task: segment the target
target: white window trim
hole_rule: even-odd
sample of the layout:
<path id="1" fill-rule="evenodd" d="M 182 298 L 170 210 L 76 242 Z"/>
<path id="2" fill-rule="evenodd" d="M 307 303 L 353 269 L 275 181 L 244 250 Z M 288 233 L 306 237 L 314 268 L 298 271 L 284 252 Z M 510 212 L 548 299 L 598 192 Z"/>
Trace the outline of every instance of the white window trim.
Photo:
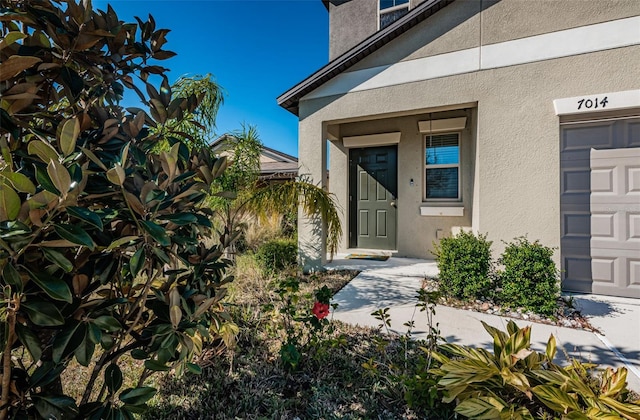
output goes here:
<path id="1" fill-rule="evenodd" d="M 423 148 L 422 150 L 423 172 L 422 170 L 423 186 L 422 190 L 423 198 L 423 202 L 434 203 L 442 202 L 453 203 L 462 203 L 462 155 L 461 132 L 457 131 L 452 131 L 450 132 L 429 133 L 424 135 L 422 144 Z M 458 169 L 458 198 L 427 198 L 427 185 L 426 172 L 428 168 L 434 169 L 443 168 L 451 168 L 456 166 Z M 428 137 L 433 136 L 447 135 L 450 134 L 456 134 L 458 141 L 458 164 L 443 164 L 427 165 L 425 157 Z"/>
<path id="2" fill-rule="evenodd" d="M 410 8 L 411 0 L 406 3 L 401 4 L 394 6 L 388 8 L 382 9 L 381 8 L 380 0 L 378 0 L 378 13 L 377 26 L 378 30 L 382 29 L 380 28 L 381 18 L 380 20 L 381 15 L 399 10 L 405 9 L 410 10 Z"/>

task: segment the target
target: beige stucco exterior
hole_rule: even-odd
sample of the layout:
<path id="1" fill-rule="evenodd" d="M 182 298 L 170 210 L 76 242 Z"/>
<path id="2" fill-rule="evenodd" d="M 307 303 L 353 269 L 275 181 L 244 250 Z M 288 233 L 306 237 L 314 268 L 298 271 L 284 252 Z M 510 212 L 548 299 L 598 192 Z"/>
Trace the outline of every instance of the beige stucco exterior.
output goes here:
<path id="1" fill-rule="evenodd" d="M 318 183 L 324 182 L 326 140 L 329 139 L 331 186 L 341 207 L 345 232 L 348 232 L 348 150 L 342 146 L 342 137 L 397 131 L 402 133 L 398 148 L 398 181 L 397 256 L 430 258 L 438 230 L 448 234 L 454 226 L 472 227 L 474 231 L 488 234 L 496 253 L 502 252 L 505 242 L 523 234 L 550 247 L 559 247 L 559 117 L 554 113 L 553 100 L 590 94 L 638 89 L 640 84 L 640 45 L 631 45 L 590 52 L 397 84 L 392 83 L 330 96 L 306 95 L 299 102 L 299 159 L 302 173 L 308 174 Z M 542 1 L 503 0 L 497 1 L 456 1 L 350 68 L 350 72 L 464 50 L 552 32 L 640 15 L 640 2 L 632 1 Z M 418 120 L 468 116 L 466 127 L 461 134 L 461 202 L 424 202 L 424 134 L 418 131 Z M 302 219 L 299 235 L 307 267 L 317 266 L 325 258 L 317 225 Z M 420 216 L 421 206 L 464 206 L 464 216 Z M 341 244 L 342 252 L 349 247 L 346 234 Z"/>

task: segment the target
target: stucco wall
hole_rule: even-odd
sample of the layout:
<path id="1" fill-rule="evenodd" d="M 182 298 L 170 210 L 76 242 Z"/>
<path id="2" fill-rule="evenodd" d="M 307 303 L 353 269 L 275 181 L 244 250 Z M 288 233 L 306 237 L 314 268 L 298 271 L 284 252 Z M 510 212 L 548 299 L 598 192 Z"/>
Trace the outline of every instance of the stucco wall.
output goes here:
<path id="1" fill-rule="evenodd" d="M 623 18 L 640 14 L 640 3 L 636 0 L 488 0 L 482 0 L 484 11 L 482 15 L 482 44 L 489 44 L 541 34 L 549 32 Z"/>
<path id="2" fill-rule="evenodd" d="M 329 57 L 331 61 L 377 31 L 378 27 L 378 4 L 379 0 L 351 0 L 338 5 L 330 3 L 329 14 Z"/>
<path id="3" fill-rule="evenodd" d="M 538 239 L 547 246 L 560 246 L 559 183 L 559 118 L 554 114 L 553 99 L 637 89 L 639 85 L 637 70 L 640 66 L 640 46 L 624 47 L 401 84 L 300 101 L 300 162 L 318 160 L 317 150 L 306 143 L 316 141 L 326 126 L 338 127 L 339 136 L 349 135 L 350 131 L 374 130 L 391 131 L 395 123 L 403 135 L 399 151 L 399 190 L 398 243 L 399 256 L 429 257 L 431 239 L 435 233 L 433 227 L 472 223 L 476 231 L 488 233 L 497 255 L 505 248 L 503 242 L 525 234 L 532 240 Z M 475 162 L 463 159 L 465 209 L 473 206 L 461 222 L 432 221 L 418 215 L 421 199 L 423 155 L 415 122 L 427 112 L 446 106 L 465 108 L 476 102 L 477 107 L 467 125 L 474 150 L 463 151 L 466 156 L 476 156 Z M 453 49 L 469 45 L 474 36 L 454 33 L 458 31 L 474 33 L 479 43 L 480 35 L 472 23 L 476 18 L 483 26 L 483 40 L 502 41 L 506 35 L 484 28 L 488 21 L 498 22 L 522 16 L 520 24 L 512 23 L 511 37 L 524 36 L 536 27 L 515 10 L 531 3 L 517 0 L 504 0 L 487 8 L 480 16 L 474 15 L 446 34 L 453 42 Z M 544 23 L 546 30 L 640 14 L 638 2 L 600 1 L 576 11 L 577 6 L 554 4 Z M 430 38 L 419 33 L 433 24 L 429 18 L 403 38 L 399 38 L 363 61 L 360 67 L 372 67 L 389 60 L 444 51 L 439 38 L 424 47 L 419 40 Z M 346 152 L 337 141 L 331 148 L 332 191 L 336 192 L 343 210 L 348 209 L 347 194 Z M 417 173 L 415 193 L 408 186 L 407 178 Z M 451 8 L 452 15 L 464 12 L 453 8 L 456 2 L 436 14 L 434 19 Z M 376 121 L 389 117 L 400 118 L 382 123 Z M 578 13 L 580 21 L 568 16 Z"/>
<path id="4" fill-rule="evenodd" d="M 457 51 L 546 33 L 550 32 L 640 15 L 640 2 L 635 0 L 463 0 L 454 2 L 439 11 L 425 23 L 416 26 L 347 70 L 348 72 Z"/>
<path id="5" fill-rule="evenodd" d="M 435 13 L 432 18 L 428 19 L 428 26 L 420 25 L 407 31 L 391 43 L 383 47 L 362 61 L 349 68 L 347 72 L 394 63 L 400 61 L 408 60 L 476 47 L 480 45 L 480 9 L 481 3 L 477 1 L 456 1 Z"/>

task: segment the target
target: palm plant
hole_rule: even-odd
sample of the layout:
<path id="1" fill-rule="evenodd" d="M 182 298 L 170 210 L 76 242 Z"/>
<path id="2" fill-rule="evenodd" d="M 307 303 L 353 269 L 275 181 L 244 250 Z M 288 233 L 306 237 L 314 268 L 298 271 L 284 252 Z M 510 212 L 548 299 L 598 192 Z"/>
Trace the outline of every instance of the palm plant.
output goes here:
<path id="1" fill-rule="evenodd" d="M 206 147 L 211 141 L 215 135 L 216 120 L 217 114 L 224 101 L 224 91 L 221 86 L 217 84 L 213 75 L 207 73 L 206 75 L 182 76 L 171 87 L 173 95 L 178 98 L 187 98 L 193 95 L 199 97 L 200 101 L 199 105 L 188 117 L 181 120 L 177 120 L 174 128 L 183 135 L 187 136 L 192 145 L 199 147 Z"/>
<path id="2" fill-rule="evenodd" d="M 246 227 L 244 220 L 249 216 L 263 217 L 272 214 L 294 212 L 299 206 L 307 216 L 320 216 L 327 226 L 327 248 L 331 254 L 335 253 L 341 236 L 341 226 L 336 204 L 332 194 L 304 179 L 271 184 L 259 183 L 260 154 L 262 147 L 256 128 L 252 126 L 243 126 L 242 130 L 230 135 L 225 136 L 225 146 L 221 150 L 230 162 L 225 172 L 215 181 L 209 203 L 221 221 L 225 234 L 235 238 L 241 235 Z M 235 251 L 235 242 L 232 242 L 227 253 L 228 258 L 233 258 Z"/>

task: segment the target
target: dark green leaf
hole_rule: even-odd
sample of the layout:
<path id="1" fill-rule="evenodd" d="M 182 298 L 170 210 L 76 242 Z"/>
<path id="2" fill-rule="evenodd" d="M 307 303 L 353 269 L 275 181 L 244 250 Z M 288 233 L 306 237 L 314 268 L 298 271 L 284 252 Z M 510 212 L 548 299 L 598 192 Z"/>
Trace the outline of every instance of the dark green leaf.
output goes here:
<path id="1" fill-rule="evenodd" d="M 170 258 L 168 256 L 162 249 L 158 248 L 152 248 L 152 252 L 165 264 L 170 264 L 171 262 Z"/>
<path id="2" fill-rule="evenodd" d="M 51 192 L 57 196 L 59 196 L 61 193 L 54 185 L 49 176 L 46 170 L 40 167 L 36 166 L 36 179 L 39 184 L 47 191 Z"/>
<path id="3" fill-rule="evenodd" d="M 76 322 L 67 326 L 58 333 L 53 341 L 52 358 L 55 363 L 60 363 L 65 358 L 72 353 L 75 349 L 85 339 L 86 328 L 83 323 Z"/>
<path id="4" fill-rule="evenodd" d="M 61 252 L 54 250 L 50 248 L 44 248 L 43 246 L 42 250 L 47 260 L 55 264 L 69 274 L 73 269 L 73 265 Z"/>
<path id="5" fill-rule="evenodd" d="M 23 287 L 23 283 L 19 274 L 11 262 L 7 262 L 2 272 L 2 276 L 5 282 L 17 291 L 22 291 Z"/>
<path id="6" fill-rule="evenodd" d="M 122 328 L 120 323 L 114 317 L 105 315 L 106 316 L 101 316 L 93 320 L 93 323 L 103 330 L 110 332 L 114 332 L 119 330 Z"/>
<path id="7" fill-rule="evenodd" d="M 43 419 L 56 419 L 61 418 L 74 417 L 73 414 L 77 412 L 77 407 L 74 399 L 66 396 L 58 395 L 52 395 L 48 396 L 36 394 L 32 396 L 35 408 Z"/>
<path id="8" fill-rule="evenodd" d="M 91 419 L 93 418 L 92 414 L 97 412 L 102 409 L 104 409 L 102 402 L 94 402 L 90 403 L 84 404 L 79 407 L 79 418 L 86 419 Z M 98 414 L 98 418 L 102 418 L 99 416 Z"/>
<path id="9" fill-rule="evenodd" d="M 84 87 L 84 82 L 83 78 L 78 75 L 74 70 L 66 66 L 61 69 L 61 73 L 64 87 L 68 88 L 74 100 L 76 100 L 82 91 Z"/>
<path id="10" fill-rule="evenodd" d="M 78 363 L 85 367 L 88 366 L 95 350 L 95 343 L 90 339 L 90 335 L 88 330 L 85 326 L 85 333 L 82 341 L 77 347 L 74 352 L 74 354 Z"/>
<path id="11" fill-rule="evenodd" d="M 48 295 L 55 300 L 71 303 L 73 299 L 70 289 L 66 282 L 58 278 L 53 277 L 44 272 L 33 272 L 27 269 L 30 279 L 35 283 Z"/>
<path id="12" fill-rule="evenodd" d="M 37 335 L 30 329 L 26 327 L 19 323 L 16 323 L 16 332 L 18 337 L 20 341 L 27 349 L 31 355 L 33 360 L 36 361 L 40 360 L 42 353 L 41 344 L 39 339 Z"/>
<path id="13" fill-rule="evenodd" d="M 88 323 L 88 338 L 95 344 L 100 344 L 101 342 L 102 336 L 102 332 L 100 328 L 96 325 L 92 323 Z"/>
<path id="14" fill-rule="evenodd" d="M 134 254 L 131 258 L 129 263 L 130 267 L 130 271 L 133 278 L 135 278 L 142 268 L 144 264 L 145 260 L 144 255 L 144 248 L 139 248 Z"/>
<path id="15" fill-rule="evenodd" d="M 86 208 L 80 207 L 71 206 L 66 208 L 67 213 L 72 216 L 84 221 L 94 226 L 100 230 L 104 229 L 103 223 L 101 219 L 98 214 Z"/>
<path id="16" fill-rule="evenodd" d="M 158 200 L 163 200 L 167 195 L 166 191 L 160 190 L 151 190 L 144 199 L 146 204 L 150 203 L 151 201 Z"/>
<path id="17" fill-rule="evenodd" d="M 211 228 L 212 226 L 211 221 L 208 217 L 198 214 L 196 214 L 196 216 L 198 220 L 198 224 L 203 226 L 206 227 Z"/>
<path id="18" fill-rule="evenodd" d="M 36 368 L 29 379 L 29 385 L 34 388 L 37 387 L 42 387 L 47 385 L 57 379 L 66 366 L 62 365 L 57 365 L 50 361 L 44 361 L 41 365 Z"/>
<path id="19" fill-rule="evenodd" d="M 199 365 L 192 363 L 186 363 L 186 368 L 191 372 L 195 374 L 200 374 L 202 373 L 202 369 Z"/>
<path id="20" fill-rule="evenodd" d="M 151 221 L 142 221 L 142 226 L 160 245 L 165 246 L 171 246 L 171 241 L 166 232 L 164 228 L 158 225 Z"/>
<path id="21" fill-rule="evenodd" d="M 121 388 L 123 380 L 122 372 L 117 364 L 113 363 L 108 366 L 105 370 L 104 376 L 105 383 L 108 389 L 111 394 L 115 392 Z"/>
<path id="22" fill-rule="evenodd" d="M 57 326 L 64 325 L 64 318 L 55 305 L 49 302 L 39 301 L 39 302 L 31 301 L 21 303 L 21 309 L 23 309 L 34 324 L 41 326 Z"/>
<path id="23" fill-rule="evenodd" d="M 119 397 L 122 402 L 126 404 L 137 405 L 144 404 L 155 395 L 157 389 L 150 387 L 141 387 L 133 389 L 130 388 L 122 392 Z"/>
<path id="24" fill-rule="evenodd" d="M 54 226 L 55 231 L 64 239 L 68 240 L 73 243 L 81 245 L 86 246 L 92 250 L 95 248 L 95 244 L 87 232 L 79 226 L 75 225 L 67 224 L 59 224 Z"/>
<path id="25" fill-rule="evenodd" d="M 148 353 L 140 349 L 135 349 L 131 351 L 131 357 L 137 360 L 143 360 L 149 357 Z"/>
<path id="26" fill-rule="evenodd" d="M 195 223 L 199 220 L 194 214 L 190 213 L 178 213 L 176 214 L 172 214 L 159 216 L 158 218 L 163 220 L 167 220 L 177 225 L 185 225 Z"/>
<path id="27" fill-rule="evenodd" d="M 115 343 L 112 335 L 108 334 L 102 334 L 101 341 L 101 345 L 105 350 L 109 350 L 113 347 Z"/>
<path id="28" fill-rule="evenodd" d="M 146 368 L 153 371 L 166 371 L 170 370 L 170 367 L 165 365 L 165 364 L 155 360 L 150 359 L 152 360 L 145 360 L 144 364 L 145 368 Z"/>

